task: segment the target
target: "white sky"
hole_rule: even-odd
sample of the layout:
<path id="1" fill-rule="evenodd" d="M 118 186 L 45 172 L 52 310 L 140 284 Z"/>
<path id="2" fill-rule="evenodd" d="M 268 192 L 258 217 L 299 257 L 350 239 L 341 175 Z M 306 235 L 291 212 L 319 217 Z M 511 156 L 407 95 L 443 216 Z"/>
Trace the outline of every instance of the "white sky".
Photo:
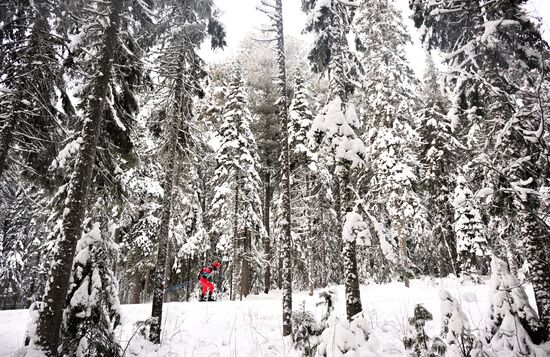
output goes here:
<path id="1" fill-rule="evenodd" d="M 201 52 L 206 60 L 213 63 L 220 62 L 234 56 L 238 50 L 240 42 L 250 33 L 255 31 L 268 22 L 267 17 L 256 9 L 261 0 L 214 0 L 218 7 L 222 12 L 221 20 L 226 28 L 228 45 L 226 49 L 213 52 L 205 47 Z M 286 35 L 303 38 L 306 46 L 309 44 L 308 37 L 301 34 L 307 17 L 301 10 L 301 0 L 283 0 L 284 24 Z M 409 27 L 414 44 L 408 47 L 408 57 L 417 74 L 421 76 L 425 59 L 423 50 L 420 45 L 418 32 L 409 18 L 411 13 L 408 7 L 408 0 L 394 0 L 398 8 L 400 8 Z M 544 18 L 542 27 L 546 40 L 550 42 L 550 0 L 530 0 L 528 8 L 534 16 Z"/>

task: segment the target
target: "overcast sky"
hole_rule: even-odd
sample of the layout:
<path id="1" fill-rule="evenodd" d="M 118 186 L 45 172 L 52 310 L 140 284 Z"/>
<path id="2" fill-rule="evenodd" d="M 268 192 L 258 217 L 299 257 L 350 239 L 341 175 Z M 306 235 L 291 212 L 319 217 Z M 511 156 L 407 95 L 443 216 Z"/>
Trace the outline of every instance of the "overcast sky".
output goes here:
<path id="1" fill-rule="evenodd" d="M 221 19 L 226 29 L 228 47 L 222 51 L 218 50 L 214 52 L 204 49 L 201 54 L 209 62 L 220 62 L 235 55 L 238 50 L 239 44 L 249 33 L 253 32 L 267 22 L 267 17 L 255 8 L 261 0 L 214 0 L 222 13 Z M 296 37 L 303 37 L 306 46 L 308 43 L 308 38 L 301 34 L 307 17 L 301 10 L 301 0 L 283 0 L 284 21 L 285 33 Z M 409 59 L 416 72 L 420 76 L 423 70 L 424 54 L 419 42 L 418 33 L 409 18 L 411 13 L 408 7 L 408 0 L 394 0 L 396 4 L 402 11 L 410 30 L 411 36 L 414 42 L 407 50 Z M 546 38 L 550 43 L 550 0 L 531 0 L 527 7 L 535 16 L 544 18 L 542 28 Z"/>

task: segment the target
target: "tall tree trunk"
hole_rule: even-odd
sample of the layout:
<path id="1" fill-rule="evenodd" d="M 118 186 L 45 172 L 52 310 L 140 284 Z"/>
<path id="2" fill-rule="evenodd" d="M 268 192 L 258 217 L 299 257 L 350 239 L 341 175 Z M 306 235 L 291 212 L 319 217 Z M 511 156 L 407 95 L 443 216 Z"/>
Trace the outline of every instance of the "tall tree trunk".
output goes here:
<path id="1" fill-rule="evenodd" d="M 9 118 L 5 124 L 0 130 L 0 178 L 7 167 L 7 163 L 8 153 L 11 143 L 13 139 L 13 133 L 15 125 L 15 116 L 12 112 L 12 114 Z"/>
<path id="2" fill-rule="evenodd" d="M 265 174 L 265 186 L 264 201 L 263 220 L 263 224 L 265 228 L 267 236 L 263 242 L 264 254 L 264 258 L 266 262 L 265 270 L 264 275 L 264 293 L 268 293 L 270 289 L 271 281 L 271 261 L 270 222 L 271 191 L 271 175 L 270 168 L 268 167 Z"/>
<path id="3" fill-rule="evenodd" d="M 238 222 L 239 216 L 240 182 L 239 177 L 237 173 L 237 180 L 235 195 L 234 217 L 233 238 L 233 249 L 232 266 L 230 286 L 230 299 L 235 300 L 236 296 L 237 286 L 239 279 L 239 268 L 238 270 L 240 259 L 240 249 L 239 226 Z"/>
<path id="4" fill-rule="evenodd" d="M 142 303 L 146 303 L 149 302 L 149 298 L 148 300 L 149 295 L 151 279 L 151 272 L 150 268 L 146 268 L 146 271 L 144 285 L 142 297 Z"/>
<path id="5" fill-rule="evenodd" d="M 242 259 L 241 286 L 241 298 L 249 295 L 251 288 L 251 270 L 249 257 L 251 249 L 251 229 L 245 229 L 242 239 L 243 254 Z"/>
<path id="6" fill-rule="evenodd" d="M 133 304 L 139 304 L 140 302 L 142 286 L 142 282 L 141 275 L 137 270 L 134 274 L 133 279 L 132 286 L 132 290 L 130 303 Z"/>
<path id="7" fill-rule="evenodd" d="M 274 22 L 274 27 L 276 34 L 277 42 L 277 46 L 276 50 L 277 54 L 279 89 L 280 98 L 279 99 L 279 116 L 282 129 L 283 192 L 282 199 L 284 219 L 283 229 L 282 255 L 283 269 L 282 273 L 283 277 L 283 336 L 287 336 L 291 334 L 292 330 L 291 320 L 292 308 L 292 272 L 291 261 L 292 257 L 291 238 L 291 205 L 290 198 L 291 194 L 290 179 L 290 154 L 288 124 L 288 110 L 287 89 L 286 62 L 283 21 L 282 0 L 275 0 L 275 6 L 276 16 Z"/>
<path id="8" fill-rule="evenodd" d="M 314 250 L 315 248 L 313 242 L 313 229 L 310 197 L 312 196 L 311 179 L 309 173 L 306 173 L 305 179 L 306 183 L 306 198 L 304 201 L 306 205 L 305 209 L 306 211 L 307 227 L 308 225 L 306 238 L 307 240 L 307 274 L 309 291 L 309 295 L 312 296 L 314 292 L 314 266 L 315 262 L 314 257 Z"/>
<path id="9" fill-rule="evenodd" d="M 98 65 L 98 73 L 93 82 L 93 95 L 88 99 L 89 115 L 82 128 L 80 147 L 69 186 L 63 217 L 61 232 L 57 245 L 56 253 L 49 274 L 49 278 L 37 327 L 38 343 L 52 356 L 56 356 L 60 340 L 60 331 L 72 267 L 77 242 L 81 235 L 82 229 L 82 223 L 86 208 L 100 130 L 103 117 L 103 110 L 111 77 L 111 71 L 117 39 L 117 33 L 120 22 L 120 13 L 123 7 L 123 0 L 112 0 L 110 4 L 109 26 L 105 30 L 102 48 Z"/>
<path id="10" fill-rule="evenodd" d="M 164 272 L 164 283 L 165 285 L 170 283 L 171 275 L 171 270 L 173 258 L 172 251 L 172 245 L 169 239 L 166 245 L 167 249 L 166 256 Z M 169 297 L 170 299 L 169 293 L 165 293 L 164 300 L 166 302 L 170 302 Z"/>
<path id="11" fill-rule="evenodd" d="M 173 121 L 178 120 L 173 116 L 170 120 L 172 121 L 169 136 L 169 148 L 167 154 L 167 162 L 165 168 L 165 176 L 163 185 L 164 193 L 162 203 L 162 208 L 160 226 L 158 237 L 158 247 L 155 271 L 153 278 L 153 296 L 151 317 L 153 318 L 153 322 L 151 323 L 149 339 L 152 343 L 159 344 L 161 335 L 162 310 L 165 290 L 165 272 L 167 256 L 169 227 L 172 213 L 173 187 L 174 181 L 176 177 L 176 165 L 175 160 L 178 143 L 178 125 Z"/>
<path id="12" fill-rule="evenodd" d="M 530 276 L 533 287 L 538 312 L 542 325 L 544 341 L 550 340 L 550 263 L 548 257 L 548 251 L 550 243 L 550 236 L 547 228 L 539 219 L 534 212 L 522 212 L 520 216 L 523 223 L 521 228 L 525 248 L 530 268 Z"/>
<path id="13" fill-rule="evenodd" d="M 407 246 L 406 239 L 402 232 L 402 226 L 400 222 L 397 223 L 398 226 L 397 229 L 397 235 L 399 240 L 401 265 L 404 283 L 407 288 L 410 287 L 410 283 L 408 274 L 409 270 L 409 263 L 408 250 Z"/>
<path id="14" fill-rule="evenodd" d="M 348 321 L 351 321 L 354 316 L 362 311 L 362 307 L 360 295 L 358 269 L 357 270 L 356 249 L 356 242 L 344 238 L 343 233 L 343 226 L 340 230 L 341 239 L 343 242 L 344 268 L 346 299 L 346 309 Z M 343 191 L 343 204 L 344 202 L 346 212 L 351 212 L 353 199 L 352 192 L 350 185 L 350 173 L 349 169 L 346 169 L 342 178 L 341 184 Z"/>

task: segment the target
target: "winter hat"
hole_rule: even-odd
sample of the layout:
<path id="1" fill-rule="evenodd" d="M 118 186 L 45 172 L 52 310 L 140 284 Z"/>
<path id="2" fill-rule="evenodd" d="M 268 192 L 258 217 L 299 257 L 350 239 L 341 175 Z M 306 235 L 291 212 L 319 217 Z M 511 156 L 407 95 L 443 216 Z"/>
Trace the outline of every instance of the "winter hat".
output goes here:
<path id="1" fill-rule="evenodd" d="M 212 263 L 212 266 L 214 269 L 218 269 L 221 265 L 218 261 L 216 261 Z"/>

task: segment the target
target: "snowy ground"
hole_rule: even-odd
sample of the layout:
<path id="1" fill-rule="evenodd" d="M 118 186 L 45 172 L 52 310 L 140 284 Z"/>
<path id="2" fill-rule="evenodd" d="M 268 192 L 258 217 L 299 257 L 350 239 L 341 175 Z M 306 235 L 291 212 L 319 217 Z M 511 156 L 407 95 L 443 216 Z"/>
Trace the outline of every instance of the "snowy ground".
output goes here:
<path id="1" fill-rule="evenodd" d="M 287 340 L 282 339 L 281 296 L 277 290 L 267 295 L 252 296 L 244 301 L 224 301 L 204 303 L 197 302 L 165 304 L 162 345 L 158 349 L 144 341 L 136 332 L 135 322 L 150 317 L 151 304 L 122 305 L 123 323 L 117 332 L 126 356 L 164 356 L 223 357 L 238 356 L 271 357 L 294 356 Z M 442 287 L 462 301 L 464 311 L 469 316 L 473 329 L 482 326 L 482 321 L 488 310 L 488 289 L 486 285 L 460 284 L 456 279 L 413 280 L 409 289 L 401 283 L 361 286 L 361 296 L 364 310 L 373 330 L 374 345 L 378 345 L 378 356 L 405 356 L 401 341 L 410 315 L 415 304 L 422 303 L 434 316 L 434 320 L 426 326 L 428 334 L 432 336 L 439 334 L 440 308 L 439 292 Z M 0 311 L 0 357 L 16 356 L 23 343 L 28 315 L 26 310 Z M 315 306 L 318 297 L 299 292 L 293 298 L 294 309 L 298 309 L 305 302 L 306 309 L 314 312 L 319 318 L 322 312 L 320 307 Z M 346 316 L 343 295 L 343 287 L 339 286 L 336 310 L 339 315 Z M 533 301 L 532 289 L 528 288 L 529 299 Z"/>

